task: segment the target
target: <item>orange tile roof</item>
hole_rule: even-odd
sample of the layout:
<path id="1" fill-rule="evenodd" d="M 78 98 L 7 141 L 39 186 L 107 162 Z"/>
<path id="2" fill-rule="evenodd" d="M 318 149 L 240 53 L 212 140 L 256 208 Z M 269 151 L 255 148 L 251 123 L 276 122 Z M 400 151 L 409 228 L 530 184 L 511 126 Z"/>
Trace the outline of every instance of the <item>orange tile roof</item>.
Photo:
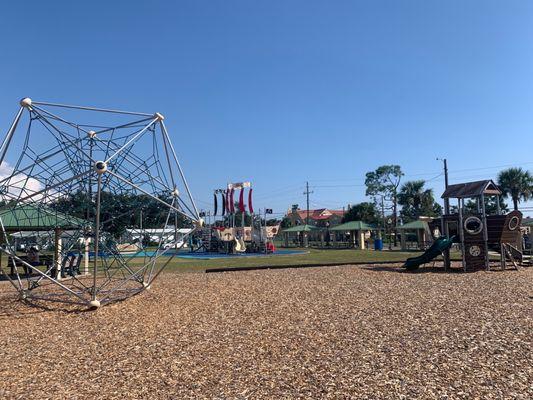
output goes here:
<path id="1" fill-rule="evenodd" d="M 309 210 L 309 218 L 313 220 L 325 220 L 329 219 L 329 218 L 334 215 L 338 216 L 342 216 L 346 213 L 342 210 L 331 210 L 323 208 L 319 209 Z M 307 210 L 296 210 L 297 213 L 300 219 L 305 220 L 307 217 Z M 327 212 L 324 216 L 323 214 Z"/>

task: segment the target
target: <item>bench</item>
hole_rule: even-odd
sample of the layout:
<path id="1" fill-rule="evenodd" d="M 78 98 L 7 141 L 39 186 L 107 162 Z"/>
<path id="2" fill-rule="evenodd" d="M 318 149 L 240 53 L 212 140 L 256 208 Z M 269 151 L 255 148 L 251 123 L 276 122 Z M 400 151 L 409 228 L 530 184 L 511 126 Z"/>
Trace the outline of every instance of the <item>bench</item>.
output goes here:
<path id="1" fill-rule="evenodd" d="M 23 262 L 28 262 L 28 258 L 27 255 L 22 255 L 17 258 L 13 257 L 8 257 L 8 263 L 10 270 L 11 275 L 15 275 L 15 268 L 22 267 L 26 275 L 31 274 L 31 269 Z M 53 255 L 40 255 L 39 260 L 39 264 L 34 266 L 44 266 L 48 267 L 53 264 Z"/>
<path id="2" fill-rule="evenodd" d="M 81 253 L 69 253 L 62 259 L 61 270 L 61 277 L 74 276 L 80 273 L 80 267 L 83 256 Z M 27 255 L 22 255 L 17 258 L 9 257 L 8 260 L 11 275 L 15 275 L 15 268 L 23 267 L 25 275 L 31 275 L 31 269 L 23 262 L 28 262 L 28 258 Z M 39 260 L 39 264 L 33 266 L 45 266 L 47 271 L 50 270 L 50 275 L 55 278 L 57 277 L 57 271 L 54 265 L 54 255 L 40 255 Z"/>

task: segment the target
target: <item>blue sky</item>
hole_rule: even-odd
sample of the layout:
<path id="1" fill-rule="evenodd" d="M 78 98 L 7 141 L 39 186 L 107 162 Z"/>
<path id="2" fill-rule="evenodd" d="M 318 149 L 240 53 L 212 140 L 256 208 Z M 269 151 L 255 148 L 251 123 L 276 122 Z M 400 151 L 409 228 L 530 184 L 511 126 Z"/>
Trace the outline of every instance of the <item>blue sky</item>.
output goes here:
<path id="1" fill-rule="evenodd" d="M 256 195 L 256 208 L 269 207 L 282 213 L 293 203 L 305 204 L 303 190 L 306 179 L 313 188 L 311 206 L 336 208 L 364 200 L 364 174 L 382 164 L 401 164 L 407 179 L 427 179 L 438 195 L 442 192 L 441 164 L 435 157 L 448 157 L 451 183 L 493 177 L 502 166 L 519 165 L 533 170 L 533 3 L 520 1 L 143 1 L 40 2 L 29 1 L 4 3 L 0 15 L 0 128 L 6 131 L 22 96 L 51 101 L 163 113 L 200 209 L 210 207 L 212 191 L 230 181 L 252 180 Z"/>

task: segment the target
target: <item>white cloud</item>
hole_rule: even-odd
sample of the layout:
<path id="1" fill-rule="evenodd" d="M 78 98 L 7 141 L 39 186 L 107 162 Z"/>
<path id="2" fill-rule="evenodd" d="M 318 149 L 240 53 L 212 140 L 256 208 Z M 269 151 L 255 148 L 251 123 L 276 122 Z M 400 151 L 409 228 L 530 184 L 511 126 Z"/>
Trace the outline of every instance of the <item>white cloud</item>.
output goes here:
<path id="1" fill-rule="evenodd" d="M 26 197 L 38 192 L 44 188 L 44 185 L 36 179 L 23 173 L 15 172 L 13 167 L 4 161 L 0 166 L 0 198 L 3 200 L 14 200 Z M 42 199 L 43 195 L 39 194 L 30 199 L 29 201 Z"/>

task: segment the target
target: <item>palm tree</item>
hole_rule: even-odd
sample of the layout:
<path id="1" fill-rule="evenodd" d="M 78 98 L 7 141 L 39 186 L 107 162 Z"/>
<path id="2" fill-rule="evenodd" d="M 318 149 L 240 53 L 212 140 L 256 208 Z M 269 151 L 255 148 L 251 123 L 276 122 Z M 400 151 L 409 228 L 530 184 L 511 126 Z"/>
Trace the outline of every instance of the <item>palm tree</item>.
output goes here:
<path id="1" fill-rule="evenodd" d="M 402 186 L 398 195 L 398 202 L 402 207 L 401 215 L 406 220 L 416 220 L 420 215 L 432 216 L 436 216 L 440 214 L 440 207 L 434 200 L 433 190 L 429 188 L 427 189 L 424 188 L 425 184 L 425 180 L 417 180 L 415 181 L 408 181 Z"/>
<path id="2" fill-rule="evenodd" d="M 505 198 L 510 196 L 513 202 L 514 210 L 518 210 L 518 203 L 521 201 L 526 201 L 533 198 L 533 176 L 530 172 L 520 168 L 511 168 L 501 171 L 498 175 L 497 180 Z"/>

